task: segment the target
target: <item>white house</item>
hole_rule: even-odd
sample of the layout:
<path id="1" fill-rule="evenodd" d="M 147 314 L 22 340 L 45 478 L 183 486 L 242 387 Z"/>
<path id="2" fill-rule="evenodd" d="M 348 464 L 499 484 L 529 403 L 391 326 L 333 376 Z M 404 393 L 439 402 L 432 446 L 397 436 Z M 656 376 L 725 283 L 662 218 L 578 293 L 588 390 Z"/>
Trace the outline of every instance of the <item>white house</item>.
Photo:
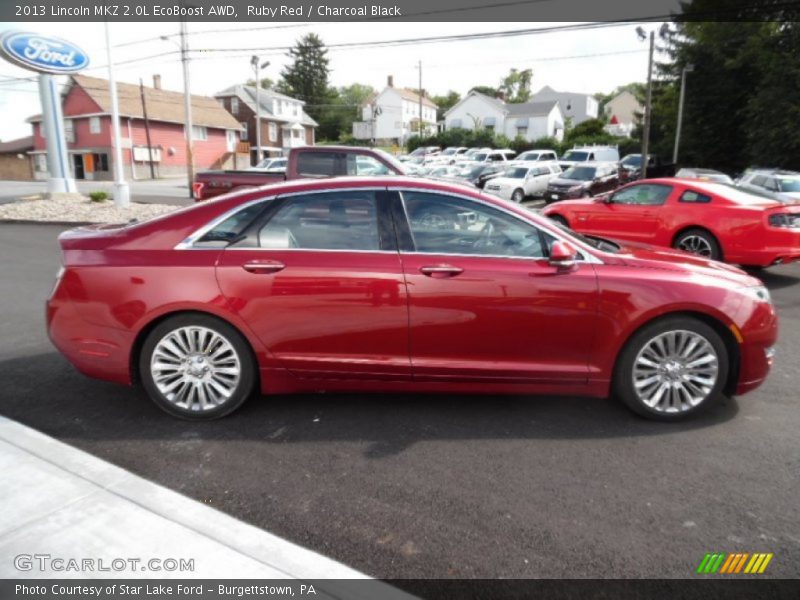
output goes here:
<path id="1" fill-rule="evenodd" d="M 353 123 L 353 136 L 357 139 L 391 139 L 402 145 L 409 136 L 418 134 L 420 115 L 420 96 L 411 89 L 394 87 L 393 77 L 388 75 L 386 88 L 366 101 L 362 107 L 362 121 Z M 437 132 L 437 105 L 423 95 L 421 104 L 422 112 L 422 135 L 430 135 Z"/>
<path id="2" fill-rule="evenodd" d="M 573 126 L 590 119 L 594 119 L 598 118 L 599 112 L 599 104 L 596 98 L 589 94 L 557 91 L 547 85 L 531 96 L 531 102 L 555 101 L 559 103 L 562 113 L 565 119 L 569 119 Z"/>
<path id="3" fill-rule="evenodd" d="M 499 98 L 494 98 L 473 90 L 445 113 L 445 128 L 449 130 L 461 128 L 472 130 L 486 129 L 513 139 L 520 136 L 530 141 L 544 137 L 553 137 L 561 141 L 564 131 L 564 119 L 557 101 L 514 103 L 507 103 Z"/>
<path id="4" fill-rule="evenodd" d="M 603 128 L 612 135 L 630 137 L 630 136 L 640 115 L 643 114 L 644 108 L 633 93 L 627 90 L 621 92 L 605 104 L 604 111 L 610 122 Z"/>

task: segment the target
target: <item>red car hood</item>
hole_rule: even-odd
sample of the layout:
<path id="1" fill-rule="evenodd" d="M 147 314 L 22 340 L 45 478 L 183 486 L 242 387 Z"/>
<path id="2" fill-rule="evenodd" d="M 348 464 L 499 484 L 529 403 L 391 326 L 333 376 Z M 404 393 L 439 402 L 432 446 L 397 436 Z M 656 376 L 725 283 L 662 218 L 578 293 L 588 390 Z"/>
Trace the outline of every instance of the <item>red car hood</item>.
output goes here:
<path id="1" fill-rule="evenodd" d="M 732 265 L 708 259 L 689 253 L 677 250 L 632 242 L 614 240 L 620 247 L 620 251 L 612 256 L 629 266 L 658 269 L 681 271 L 724 279 L 732 284 L 739 286 L 749 286 L 762 284 L 759 280 L 749 275 L 741 269 Z"/>

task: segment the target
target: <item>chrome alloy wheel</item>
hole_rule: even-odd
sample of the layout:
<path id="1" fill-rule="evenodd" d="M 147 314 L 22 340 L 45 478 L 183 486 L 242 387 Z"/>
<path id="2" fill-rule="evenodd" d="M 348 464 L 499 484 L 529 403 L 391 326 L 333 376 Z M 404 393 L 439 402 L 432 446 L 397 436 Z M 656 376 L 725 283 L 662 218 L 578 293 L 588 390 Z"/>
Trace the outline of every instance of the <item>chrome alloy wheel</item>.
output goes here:
<path id="1" fill-rule="evenodd" d="M 713 250 L 708 240 L 701 236 L 697 235 L 688 235 L 679 241 L 678 248 L 687 252 L 705 257 L 711 257 L 713 254 Z"/>
<path id="2" fill-rule="evenodd" d="M 183 409 L 201 412 L 217 408 L 228 400 L 236 389 L 241 377 L 241 363 L 238 355 L 230 341 L 217 332 L 203 326 L 184 326 L 167 333 L 156 345 L 151 356 L 150 365 L 153 381 L 159 391 L 167 401 Z"/>
<path id="3" fill-rule="evenodd" d="M 684 330 L 676 330 L 659 334 L 644 345 L 634 360 L 633 379 L 635 393 L 641 402 L 657 412 L 672 413 L 686 411 L 700 404 L 710 395 L 718 379 L 719 367 L 719 358 L 715 349 L 707 339 L 696 332 Z"/>

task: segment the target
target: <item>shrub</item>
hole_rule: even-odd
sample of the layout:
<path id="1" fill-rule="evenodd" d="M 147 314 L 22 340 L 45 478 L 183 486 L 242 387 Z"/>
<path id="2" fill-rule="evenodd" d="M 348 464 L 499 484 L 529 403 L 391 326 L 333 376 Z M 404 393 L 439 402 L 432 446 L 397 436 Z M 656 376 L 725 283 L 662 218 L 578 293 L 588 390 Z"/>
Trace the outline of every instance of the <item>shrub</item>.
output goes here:
<path id="1" fill-rule="evenodd" d="M 89 193 L 89 197 L 92 202 L 103 202 L 109 198 L 108 193 L 104 191 L 100 190 L 98 191 L 94 191 Z"/>

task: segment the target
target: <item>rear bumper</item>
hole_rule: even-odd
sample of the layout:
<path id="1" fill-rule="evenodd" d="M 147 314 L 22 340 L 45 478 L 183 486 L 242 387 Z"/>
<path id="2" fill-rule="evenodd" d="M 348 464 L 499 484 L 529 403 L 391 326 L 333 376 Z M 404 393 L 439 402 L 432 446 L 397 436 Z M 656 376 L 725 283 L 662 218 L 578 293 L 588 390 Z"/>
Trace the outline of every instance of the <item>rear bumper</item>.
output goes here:
<path id="1" fill-rule="evenodd" d="M 53 344 L 78 371 L 90 377 L 127 385 L 132 384 L 132 377 L 130 360 L 133 337 L 131 333 L 123 330 L 95 325 L 81 318 L 74 304 L 58 286 L 54 294 L 46 303 L 46 319 L 48 336 Z"/>

